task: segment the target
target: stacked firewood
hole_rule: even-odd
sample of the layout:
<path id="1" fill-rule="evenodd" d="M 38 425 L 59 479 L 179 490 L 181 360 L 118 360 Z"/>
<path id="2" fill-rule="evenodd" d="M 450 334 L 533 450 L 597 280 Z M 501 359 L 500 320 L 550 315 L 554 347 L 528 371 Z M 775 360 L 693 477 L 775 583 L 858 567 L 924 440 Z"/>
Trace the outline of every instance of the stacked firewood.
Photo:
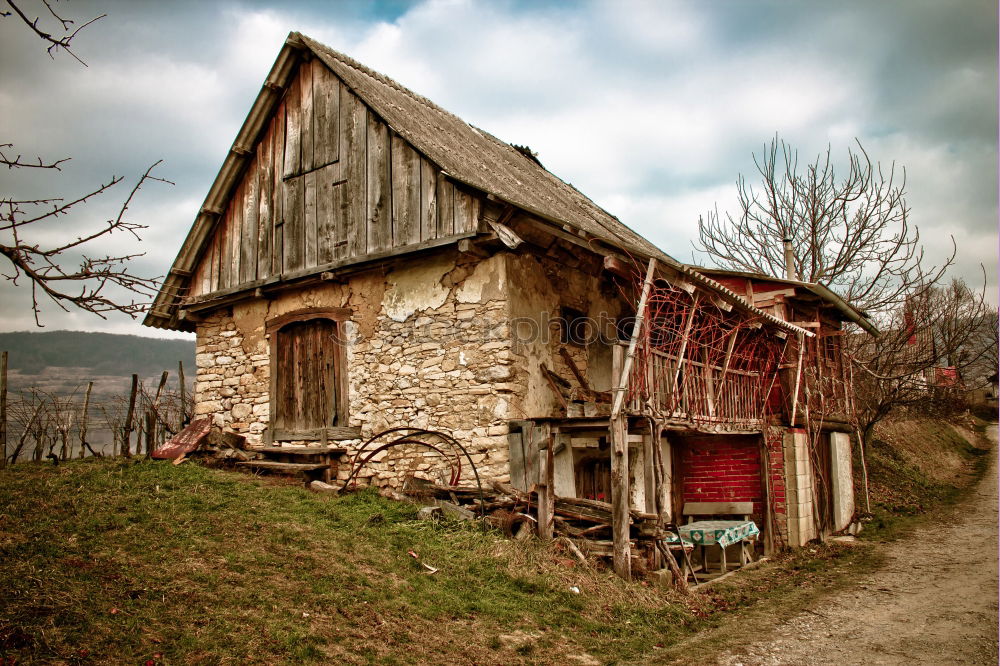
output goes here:
<path id="1" fill-rule="evenodd" d="M 482 488 L 475 486 L 451 486 L 414 479 L 403 489 L 409 497 L 457 506 L 476 516 L 485 516 L 488 523 L 503 530 L 508 536 L 519 539 L 526 538 L 537 531 L 538 493 L 518 490 L 508 484 L 496 482 Z M 573 539 L 584 553 L 602 558 L 612 556 L 611 528 L 612 524 L 612 505 L 606 502 L 582 498 L 554 497 L 554 530 L 557 536 Z M 658 527 L 657 516 L 633 510 L 631 514 L 630 532 L 633 551 L 644 555 L 655 551 L 655 541 L 663 537 L 662 528 Z"/>

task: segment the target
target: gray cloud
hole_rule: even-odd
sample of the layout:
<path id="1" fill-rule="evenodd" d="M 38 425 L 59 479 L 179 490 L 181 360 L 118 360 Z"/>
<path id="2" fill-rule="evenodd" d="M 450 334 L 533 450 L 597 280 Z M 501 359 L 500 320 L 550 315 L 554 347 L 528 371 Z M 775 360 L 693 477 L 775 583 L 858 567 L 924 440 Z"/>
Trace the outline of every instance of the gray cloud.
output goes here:
<path id="1" fill-rule="evenodd" d="M 38 42 L 8 19 L 0 20 L 0 114 L 3 134 L 29 154 L 75 157 L 63 174 L 0 174 L 3 193 L 82 192 L 114 173 L 135 177 L 156 158 L 166 160 L 160 173 L 178 184 L 148 188 L 134 207 L 134 217 L 150 223 L 142 268 L 158 275 L 168 268 L 287 31 L 295 28 L 344 51 L 507 141 L 532 145 L 546 166 L 679 258 L 688 259 L 698 216 L 713 205 L 732 206 L 736 174 L 753 172 L 752 153 L 777 131 L 810 158 L 829 144 L 842 156 L 856 135 L 876 159 L 906 165 L 914 220 L 921 228 L 931 258 L 939 261 L 950 233 L 960 243 L 958 274 L 975 281 L 979 262 L 987 263 L 991 290 L 996 290 L 997 206 L 997 11 L 995 3 L 883 2 L 631 2 L 551 3 L 432 0 L 425 2 L 335 3 L 76 2 L 68 6 L 76 16 L 110 15 L 78 36 L 77 49 L 88 69 L 61 55 L 51 62 Z M 2 285 L 3 329 L 25 328 L 24 294 Z M 49 308 L 44 316 L 49 327 L 104 328 L 102 321 Z M 99 223 L 125 195 L 119 191 L 72 222 Z M 115 330 L 154 334 L 127 321 L 113 321 Z"/>

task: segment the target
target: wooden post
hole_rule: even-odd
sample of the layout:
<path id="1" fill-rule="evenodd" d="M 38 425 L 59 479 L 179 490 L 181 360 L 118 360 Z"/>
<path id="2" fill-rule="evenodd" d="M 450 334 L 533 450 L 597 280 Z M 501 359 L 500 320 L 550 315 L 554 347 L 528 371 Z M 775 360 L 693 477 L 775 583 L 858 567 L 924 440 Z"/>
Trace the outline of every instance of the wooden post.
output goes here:
<path id="1" fill-rule="evenodd" d="M 795 427 L 796 423 L 798 397 L 802 372 L 802 366 L 805 341 L 804 336 L 800 334 L 797 337 L 799 347 L 797 367 L 794 388 L 792 395 L 792 405 L 790 423 L 790 427 Z"/>
<path id="2" fill-rule="evenodd" d="M 692 299 L 692 303 L 687 313 L 685 325 L 679 350 L 677 354 L 677 362 L 671 386 L 674 392 L 679 392 L 678 385 L 691 330 L 693 323 L 693 319 L 695 312 L 700 300 L 700 292 L 696 292 Z"/>
<path id="3" fill-rule="evenodd" d="M 614 573 L 626 580 L 631 580 L 631 570 L 629 534 L 630 512 L 629 514 L 627 416 L 620 408 L 617 413 L 612 412 L 609 430 L 611 445 L 611 481 L 612 503 L 613 559 Z M 626 374 L 622 371 L 623 367 L 622 348 L 617 345 L 612 348 L 613 352 L 612 360 L 613 376 L 627 378 Z M 618 387 L 623 389 L 617 395 L 623 395 L 624 387 Z"/>
<path id="4" fill-rule="evenodd" d="M 154 409 L 147 409 L 145 416 L 145 455 L 149 458 L 154 448 L 154 441 L 156 433 L 156 415 Z"/>
<path id="5" fill-rule="evenodd" d="M 772 517 L 774 511 L 771 474 L 771 462 L 770 451 L 768 447 L 766 427 L 762 432 L 761 439 L 761 459 L 762 481 L 764 493 L 764 501 L 763 506 L 765 522 L 764 549 L 765 554 L 769 555 L 775 550 L 776 542 L 774 531 L 775 528 Z"/>
<path id="6" fill-rule="evenodd" d="M 186 391 L 184 370 L 182 361 L 179 361 L 178 368 L 179 378 L 180 420 L 178 427 L 178 432 L 183 428 L 187 422 L 186 401 Z"/>
<path id="7" fill-rule="evenodd" d="M 6 466 L 7 454 L 7 385 L 8 352 L 4 350 L 0 356 L 0 453 L 0 470 Z"/>
<path id="8" fill-rule="evenodd" d="M 537 514 L 539 539 L 550 540 L 553 536 L 554 510 L 554 482 L 553 445 L 550 426 L 546 424 L 536 426 L 532 430 L 532 436 L 535 440 L 533 449 L 537 452 L 539 469 L 538 490 L 538 507 Z"/>
<path id="9" fill-rule="evenodd" d="M 663 428 L 659 421 L 651 419 L 650 423 L 653 459 L 655 512 L 657 516 L 657 526 L 662 527 L 665 522 L 666 515 L 669 504 L 669 489 L 667 481 L 666 468 L 663 457 Z"/>
<path id="10" fill-rule="evenodd" d="M 130 448 L 130 440 L 132 429 L 136 398 L 138 390 L 138 374 L 133 374 L 131 378 L 131 386 L 128 406 L 122 434 L 122 456 L 130 457 L 131 453 Z"/>
<path id="11" fill-rule="evenodd" d="M 643 471 L 645 512 L 650 513 L 657 513 L 656 502 L 657 485 L 656 478 L 654 446 L 655 446 L 654 434 L 651 427 L 649 436 L 644 436 L 642 444 L 643 448 Z"/>
<path id="12" fill-rule="evenodd" d="M 620 414 L 612 420 L 610 428 L 612 449 L 611 474 L 612 497 L 613 561 L 615 573 L 625 580 L 630 580 L 631 574 L 629 531 L 630 526 L 627 429 L 627 416 Z"/>
<path id="13" fill-rule="evenodd" d="M 89 407 L 90 399 L 94 382 L 90 381 L 86 389 L 84 401 L 79 423 L 80 457 L 84 458 L 85 450 L 89 449 L 92 455 L 98 455 L 89 444 L 86 439 L 88 426 Z"/>

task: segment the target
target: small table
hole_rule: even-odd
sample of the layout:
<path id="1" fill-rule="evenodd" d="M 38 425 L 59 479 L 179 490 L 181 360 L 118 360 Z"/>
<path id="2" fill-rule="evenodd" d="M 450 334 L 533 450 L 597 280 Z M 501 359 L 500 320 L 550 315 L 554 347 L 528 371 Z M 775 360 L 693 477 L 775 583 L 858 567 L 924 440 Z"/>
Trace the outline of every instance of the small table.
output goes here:
<path id="1" fill-rule="evenodd" d="M 759 531 L 754 521 L 744 520 L 706 520 L 689 523 L 678 527 L 682 539 L 702 548 L 703 569 L 707 571 L 707 547 L 711 545 L 718 545 L 721 552 L 721 573 L 727 572 L 726 547 L 736 544 L 740 544 L 740 552 L 741 566 L 753 561 L 753 555 L 748 546 L 755 541 Z"/>

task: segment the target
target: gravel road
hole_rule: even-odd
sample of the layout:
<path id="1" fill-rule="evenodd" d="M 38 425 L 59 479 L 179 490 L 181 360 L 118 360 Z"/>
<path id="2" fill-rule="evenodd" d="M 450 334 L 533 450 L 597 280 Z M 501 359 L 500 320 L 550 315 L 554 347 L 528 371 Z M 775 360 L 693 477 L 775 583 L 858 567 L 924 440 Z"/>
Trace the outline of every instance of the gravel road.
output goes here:
<path id="1" fill-rule="evenodd" d="M 947 519 L 920 527 L 908 538 L 886 545 L 887 566 L 860 580 L 858 586 L 825 599 L 814 609 L 794 616 L 775 630 L 772 638 L 720 656 L 717 663 L 726 666 L 740 666 L 836 664 L 998 664 L 998 528 L 997 429 L 995 425 L 988 431 L 994 443 L 989 470 L 970 495 L 951 511 Z"/>

